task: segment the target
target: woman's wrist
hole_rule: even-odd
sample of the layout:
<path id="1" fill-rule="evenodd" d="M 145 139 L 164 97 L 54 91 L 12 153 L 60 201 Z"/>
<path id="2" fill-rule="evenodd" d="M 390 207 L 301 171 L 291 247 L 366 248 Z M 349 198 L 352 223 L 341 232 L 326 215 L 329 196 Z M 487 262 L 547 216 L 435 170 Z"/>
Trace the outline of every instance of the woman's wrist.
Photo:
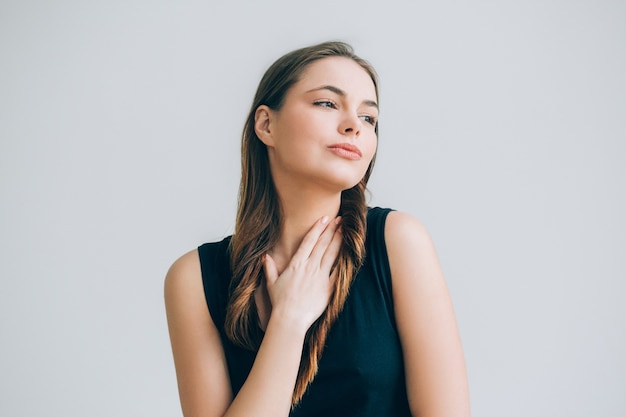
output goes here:
<path id="1" fill-rule="evenodd" d="M 266 330 L 266 333 L 270 331 L 278 331 L 290 337 L 297 338 L 303 341 L 306 334 L 311 324 L 306 320 L 301 317 L 295 316 L 286 311 L 282 311 L 279 309 L 272 309 Z"/>

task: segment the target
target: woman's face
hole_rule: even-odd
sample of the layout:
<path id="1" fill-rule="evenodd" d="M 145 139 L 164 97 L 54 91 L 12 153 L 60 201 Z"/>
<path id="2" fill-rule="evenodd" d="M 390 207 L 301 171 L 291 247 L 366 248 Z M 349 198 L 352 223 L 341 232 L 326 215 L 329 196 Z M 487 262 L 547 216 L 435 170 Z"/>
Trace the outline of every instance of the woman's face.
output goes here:
<path id="1" fill-rule="evenodd" d="M 377 137 L 375 130 L 378 114 L 375 86 L 368 73 L 353 60 L 342 57 L 329 57 L 314 62 L 305 69 L 298 82 L 293 85 L 286 95 L 282 108 L 276 112 L 262 105 L 257 111 L 256 128 L 258 136 L 267 146 L 273 178 L 277 185 L 290 184 L 297 186 L 316 185 L 336 191 L 344 190 L 353 187 L 362 179 L 376 151 Z"/>

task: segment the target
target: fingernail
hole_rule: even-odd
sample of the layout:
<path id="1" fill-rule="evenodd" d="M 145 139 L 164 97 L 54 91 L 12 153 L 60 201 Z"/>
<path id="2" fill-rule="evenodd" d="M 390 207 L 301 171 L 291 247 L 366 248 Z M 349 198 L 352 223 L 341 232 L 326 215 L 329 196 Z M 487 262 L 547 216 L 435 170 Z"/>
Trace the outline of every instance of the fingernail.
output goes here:
<path id="1" fill-rule="evenodd" d="M 341 221 L 341 216 L 339 216 L 335 219 L 334 223 L 335 221 L 335 224 L 339 224 Z"/>
<path id="2" fill-rule="evenodd" d="M 327 224 L 329 219 L 328 216 L 323 216 L 321 219 L 321 223 L 323 224 Z"/>

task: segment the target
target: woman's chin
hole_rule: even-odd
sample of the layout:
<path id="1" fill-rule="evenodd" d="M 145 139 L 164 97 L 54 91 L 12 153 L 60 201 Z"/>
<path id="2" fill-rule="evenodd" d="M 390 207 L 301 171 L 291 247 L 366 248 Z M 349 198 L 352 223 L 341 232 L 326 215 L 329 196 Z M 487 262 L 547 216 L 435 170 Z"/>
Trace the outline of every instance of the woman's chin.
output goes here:
<path id="1" fill-rule="evenodd" d="M 330 186 L 332 190 L 339 193 L 350 189 L 354 187 L 361 181 L 362 177 L 358 178 L 348 178 L 342 177 L 344 178 L 335 178 L 333 182 L 329 182 L 329 186 Z"/>

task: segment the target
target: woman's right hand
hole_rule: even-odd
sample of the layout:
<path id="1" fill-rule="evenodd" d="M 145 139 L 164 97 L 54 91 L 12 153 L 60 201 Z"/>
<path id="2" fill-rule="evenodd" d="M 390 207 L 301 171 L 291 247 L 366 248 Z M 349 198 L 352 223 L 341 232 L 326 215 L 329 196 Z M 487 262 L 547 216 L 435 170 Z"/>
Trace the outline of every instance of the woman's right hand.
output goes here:
<path id="1" fill-rule="evenodd" d="M 328 304 L 336 277 L 336 272 L 330 273 L 340 250 L 342 239 L 340 231 L 340 216 L 331 221 L 326 216 L 316 222 L 305 236 L 298 249 L 280 275 L 273 259 L 268 253 L 265 257 L 264 266 L 266 285 L 272 307 L 271 318 L 284 320 L 306 332 L 316 319 L 321 316 Z"/>
<path id="2" fill-rule="evenodd" d="M 219 332 L 209 313 L 205 299 L 198 251 L 192 251 L 174 263 L 168 274 L 165 291 L 168 320 L 182 404 L 185 415 L 228 416 L 288 416 L 291 408 L 291 402 L 301 360 L 306 331 L 325 309 L 329 300 L 335 279 L 330 273 L 341 246 L 341 233 L 337 231 L 339 224 L 337 220 L 329 222 L 317 221 L 307 234 L 285 269 L 280 275 L 272 258 L 268 256 L 265 260 L 265 270 L 268 293 L 273 306 L 264 336 L 251 369 L 245 382 L 238 393 L 233 393 L 224 349 Z"/>

